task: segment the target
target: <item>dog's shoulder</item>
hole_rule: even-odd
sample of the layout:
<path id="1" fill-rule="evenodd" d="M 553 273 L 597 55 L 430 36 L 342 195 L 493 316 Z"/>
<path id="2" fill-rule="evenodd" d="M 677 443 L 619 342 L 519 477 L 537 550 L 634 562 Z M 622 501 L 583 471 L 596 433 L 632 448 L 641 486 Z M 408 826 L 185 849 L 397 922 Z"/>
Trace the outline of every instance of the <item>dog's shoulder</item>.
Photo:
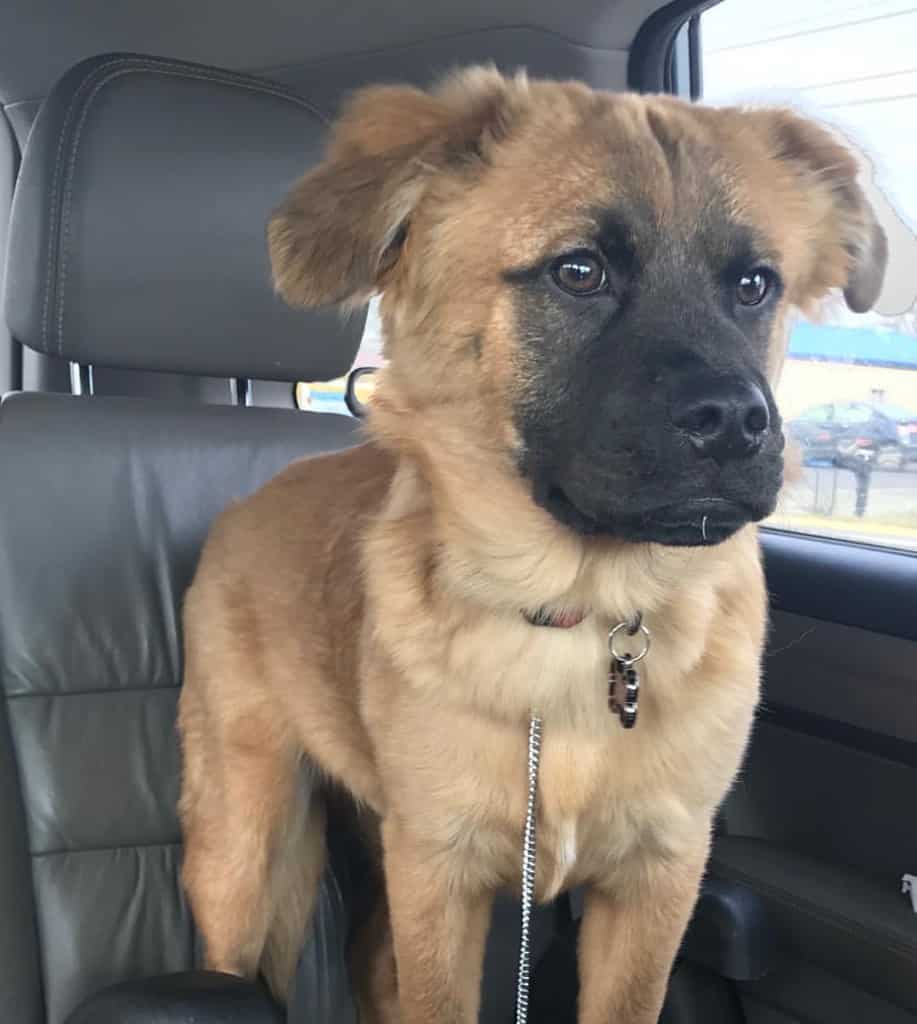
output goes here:
<path id="1" fill-rule="evenodd" d="M 305 456 L 297 459 L 266 484 L 252 498 L 263 503 L 294 497 L 296 501 L 303 499 L 308 491 L 320 505 L 348 503 L 364 499 L 377 492 L 380 498 L 388 487 L 394 472 L 394 460 L 392 455 L 372 441 L 367 442 L 339 451 Z"/>
<path id="2" fill-rule="evenodd" d="M 203 552 L 197 576 L 229 582 L 228 578 L 258 581 L 286 579 L 298 575 L 321 577 L 329 560 L 349 550 L 355 561 L 359 535 L 369 517 L 382 504 L 394 471 L 393 457 L 370 442 L 340 452 L 304 457 L 293 462 L 254 493 L 229 505 L 214 523 Z"/>
<path id="3" fill-rule="evenodd" d="M 251 495 L 232 504 L 226 509 L 214 527 L 214 536 L 223 531 L 271 529 L 282 523 L 325 521 L 379 504 L 389 486 L 394 470 L 394 463 L 391 455 L 373 443 L 369 442 L 342 451 L 304 456 L 295 460 Z"/>

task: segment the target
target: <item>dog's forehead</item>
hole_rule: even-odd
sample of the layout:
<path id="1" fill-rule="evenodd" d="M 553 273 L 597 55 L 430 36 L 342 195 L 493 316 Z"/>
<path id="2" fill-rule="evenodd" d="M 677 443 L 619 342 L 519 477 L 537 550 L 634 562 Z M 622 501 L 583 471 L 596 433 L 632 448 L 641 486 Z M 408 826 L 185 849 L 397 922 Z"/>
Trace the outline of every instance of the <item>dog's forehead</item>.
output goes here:
<path id="1" fill-rule="evenodd" d="M 760 184 L 749 180 L 742 163 L 719 132 L 710 111 L 700 115 L 690 106 L 629 95 L 586 93 L 564 96 L 547 92 L 535 95 L 526 125 L 497 161 L 487 200 L 500 208 L 499 221 L 507 225 L 503 248 L 509 264 L 533 263 L 551 253 L 611 234 L 638 250 L 653 246 L 662 235 L 671 244 L 680 239 L 685 245 L 721 244 L 724 240 L 746 238 L 750 247 L 767 250 L 777 248 L 765 219 L 758 214 Z"/>

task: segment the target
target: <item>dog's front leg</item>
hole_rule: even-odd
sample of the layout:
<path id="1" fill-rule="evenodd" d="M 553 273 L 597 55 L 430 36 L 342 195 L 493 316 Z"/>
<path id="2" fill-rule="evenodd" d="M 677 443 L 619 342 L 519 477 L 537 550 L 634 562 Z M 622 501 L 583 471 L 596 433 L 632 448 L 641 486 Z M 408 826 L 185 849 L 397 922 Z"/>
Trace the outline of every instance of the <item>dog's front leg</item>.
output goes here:
<path id="1" fill-rule="evenodd" d="M 657 1024 L 665 996 L 670 970 L 694 906 L 707 855 L 707 845 L 705 840 L 696 853 L 676 860 L 643 865 L 629 883 L 618 878 L 606 885 L 593 886 L 587 894 L 579 948 L 580 995 L 578 1024 Z"/>
<path id="2" fill-rule="evenodd" d="M 383 825 L 384 862 L 397 972 L 398 995 L 402 1024 L 477 1024 L 483 957 L 494 894 L 464 882 L 469 873 L 451 861 L 452 855 L 428 844 L 403 825 L 387 818 Z"/>

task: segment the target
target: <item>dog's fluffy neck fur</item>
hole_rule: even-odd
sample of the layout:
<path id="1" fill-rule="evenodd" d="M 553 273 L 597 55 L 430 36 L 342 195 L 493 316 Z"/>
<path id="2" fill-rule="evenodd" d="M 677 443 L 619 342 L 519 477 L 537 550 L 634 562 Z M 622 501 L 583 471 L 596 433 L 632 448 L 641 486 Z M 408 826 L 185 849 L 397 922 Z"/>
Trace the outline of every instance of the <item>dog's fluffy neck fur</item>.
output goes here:
<path id="1" fill-rule="evenodd" d="M 754 528 L 748 528 L 717 548 L 668 548 L 581 537 L 560 524 L 534 503 L 521 476 L 507 472 L 507 454 L 470 446 L 452 408 L 446 416 L 435 407 L 411 408 L 383 387 L 369 422 L 372 435 L 396 458 L 386 501 L 365 540 L 374 565 L 387 562 L 389 588 L 375 597 L 372 577 L 366 578 L 370 617 L 401 623 L 399 630 L 385 629 L 385 635 L 405 638 L 387 652 L 407 677 L 442 694 L 443 688 L 455 687 L 454 698 L 500 718 L 521 719 L 535 709 L 548 718 L 584 728 L 593 718 L 608 719 L 602 680 L 607 669 L 606 636 L 609 628 L 641 611 L 653 632 L 657 657 L 678 663 L 662 685 L 675 687 L 702 655 L 720 588 L 735 569 L 736 549 L 754 565 L 758 564 Z M 572 630 L 540 630 L 526 622 L 522 610 L 543 607 L 556 611 L 585 610 L 589 618 Z M 393 598 L 391 578 L 405 579 L 404 604 Z M 504 684 L 491 673 L 520 665 L 522 674 L 508 673 Z M 459 634 L 476 638 L 459 649 L 450 639 Z M 472 478 L 477 485 L 470 491 L 452 483 Z M 486 652 L 494 652 L 492 670 Z"/>

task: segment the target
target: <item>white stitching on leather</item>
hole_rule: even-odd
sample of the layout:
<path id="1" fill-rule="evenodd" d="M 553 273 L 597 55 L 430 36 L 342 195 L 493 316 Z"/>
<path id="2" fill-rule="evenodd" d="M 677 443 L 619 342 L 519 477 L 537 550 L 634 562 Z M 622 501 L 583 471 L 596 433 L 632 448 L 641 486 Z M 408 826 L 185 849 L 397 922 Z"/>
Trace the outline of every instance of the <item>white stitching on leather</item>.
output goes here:
<path id="1" fill-rule="evenodd" d="M 118 78 L 131 73 L 147 72 L 167 76 L 234 86 L 253 93 L 270 96 L 291 102 L 316 116 L 325 125 L 328 120 L 306 100 L 286 90 L 227 71 L 193 71 L 179 63 L 145 60 L 141 58 L 128 57 L 114 59 L 99 66 L 81 84 L 71 101 L 58 145 L 58 162 L 61 158 L 67 127 L 77 100 L 91 82 L 96 82 L 87 98 L 76 127 L 65 178 L 66 186 L 61 207 L 59 248 L 60 264 L 58 276 L 57 321 L 58 355 L 63 356 L 63 328 L 66 284 L 69 258 L 68 245 L 70 230 L 70 212 L 76 163 L 83 128 L 93 103 L 102 89 Z M 45 336 L 51 285 L 51 265 L 53 261 L 54 237 L 53 225 L 56 218 L 56 187 L 52 193 L 52 225 L 47 272 L 48 277 L 43 318 L 43 337 L 48 348 L 48 340 Z M 96 81 L 99 74 L 103 74 L 102 80 Z M 57 163 L 55 169 L 55 186 L 57 173 Z"/>

